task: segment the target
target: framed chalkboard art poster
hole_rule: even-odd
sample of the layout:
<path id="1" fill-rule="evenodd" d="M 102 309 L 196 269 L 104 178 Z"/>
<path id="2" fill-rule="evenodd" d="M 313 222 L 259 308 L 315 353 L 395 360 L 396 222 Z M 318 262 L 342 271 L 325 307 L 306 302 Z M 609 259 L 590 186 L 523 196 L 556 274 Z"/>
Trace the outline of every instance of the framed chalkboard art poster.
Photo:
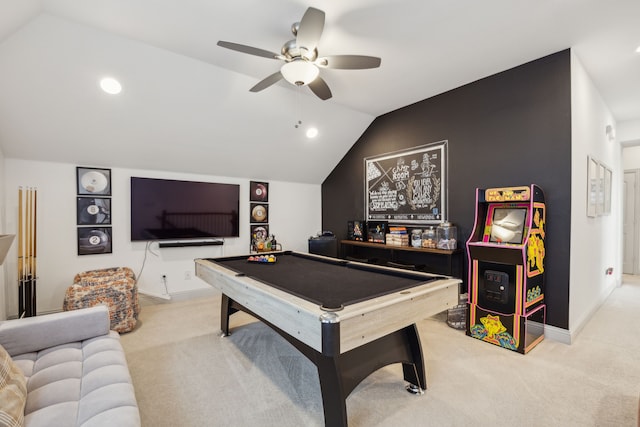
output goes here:
<path id="1" fill-rule="evenodd" d="M 447 140 L 408 149 L 365 158 L 365 213 L 368 221 L 382 220 L 399 223 L 439 223 L 447 219 Z"/>

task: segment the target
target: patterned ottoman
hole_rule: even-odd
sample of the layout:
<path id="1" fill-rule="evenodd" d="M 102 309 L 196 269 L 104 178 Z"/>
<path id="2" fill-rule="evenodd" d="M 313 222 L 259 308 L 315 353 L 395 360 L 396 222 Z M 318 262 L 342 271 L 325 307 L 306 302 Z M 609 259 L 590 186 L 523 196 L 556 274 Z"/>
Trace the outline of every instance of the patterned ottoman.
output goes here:
<path id="1" fill-rule="evenodd" d="M 63 306 L 64 311 L 73 310 L 103 304 L 109 308 L 110 328 L 120 333 L 129 332 L 135 327 L 140 309 L 135 275 L 129 267 L 115 267 L 103 269 L 87 271 L 77 274 L 72 285 L 66 290 Z"/>

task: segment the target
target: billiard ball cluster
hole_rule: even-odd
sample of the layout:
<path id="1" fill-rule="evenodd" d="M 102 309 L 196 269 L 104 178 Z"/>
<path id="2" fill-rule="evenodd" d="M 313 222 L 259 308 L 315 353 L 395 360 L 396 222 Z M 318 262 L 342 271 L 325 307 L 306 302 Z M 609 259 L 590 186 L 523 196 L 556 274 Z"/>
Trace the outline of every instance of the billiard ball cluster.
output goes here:
<path id="1" fill-rule="evenodd" d="M 248 261 L 252 262 L 271 263 L 275 263 L 277 258 L 273 255 L 260 255 L 256 256 L 249 256 Z"/>

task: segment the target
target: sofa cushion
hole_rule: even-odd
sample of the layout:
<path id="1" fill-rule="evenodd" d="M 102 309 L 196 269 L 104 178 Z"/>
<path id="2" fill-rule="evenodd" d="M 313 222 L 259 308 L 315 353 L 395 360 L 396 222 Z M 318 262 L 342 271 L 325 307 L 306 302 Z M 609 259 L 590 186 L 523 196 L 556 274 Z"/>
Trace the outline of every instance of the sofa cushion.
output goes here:
<path id="1" fill-rule="evenodd" d="M 81 310 L 43 315 L 0 322 L 0 342 L 15 361 L 15 356 L 42 350 L 68 343 L 84 340 L 109 333 L 109 315 L 108 308 L 104 306 L 98 306 Z"/>
<path id="2" fill-rule="evenodd" d="M 134 391 L 124 352 L 120 344 L 119 335 L 113 331 L 105 335 L 78 342 L 65 344 L 34 352 L 14 356 L 15 364 L 26 374 L 28 394 L 25 410 L 25 425 L 32 427 L 65 426 L 140 426 L 140 420 Z"/>
<path id="3" fill-rule="evenodd" d="M 22 372 L 13 361 L 5 349 L 0 345 L 0 426 L 5 427 L 16 427 L 24 425 L 24 410 L 27 396 L 26 379 Z"/>

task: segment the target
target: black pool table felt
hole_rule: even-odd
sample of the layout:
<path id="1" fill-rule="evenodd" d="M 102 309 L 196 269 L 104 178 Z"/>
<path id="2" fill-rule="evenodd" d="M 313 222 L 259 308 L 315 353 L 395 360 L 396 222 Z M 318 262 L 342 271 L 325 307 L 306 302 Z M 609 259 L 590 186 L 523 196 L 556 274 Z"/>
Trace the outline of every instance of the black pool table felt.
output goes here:
<path id="1" fill-rule="evenodd" d="M 409 271 L 380 269 L 374 266 L 363 265 L 336 259 L 321 259 L 305 257 L 304 254 L 276 253 L 276 263 L 258 263 L 248 261 L 246 256 L 215 259 L 210 260 L 234 271 L 238 274 L 247 276 L 326 308 L 334 309 L 391 293 L 401 291 L 434 280 L 442 279 L 442 276 L 426 277 Z"/>

